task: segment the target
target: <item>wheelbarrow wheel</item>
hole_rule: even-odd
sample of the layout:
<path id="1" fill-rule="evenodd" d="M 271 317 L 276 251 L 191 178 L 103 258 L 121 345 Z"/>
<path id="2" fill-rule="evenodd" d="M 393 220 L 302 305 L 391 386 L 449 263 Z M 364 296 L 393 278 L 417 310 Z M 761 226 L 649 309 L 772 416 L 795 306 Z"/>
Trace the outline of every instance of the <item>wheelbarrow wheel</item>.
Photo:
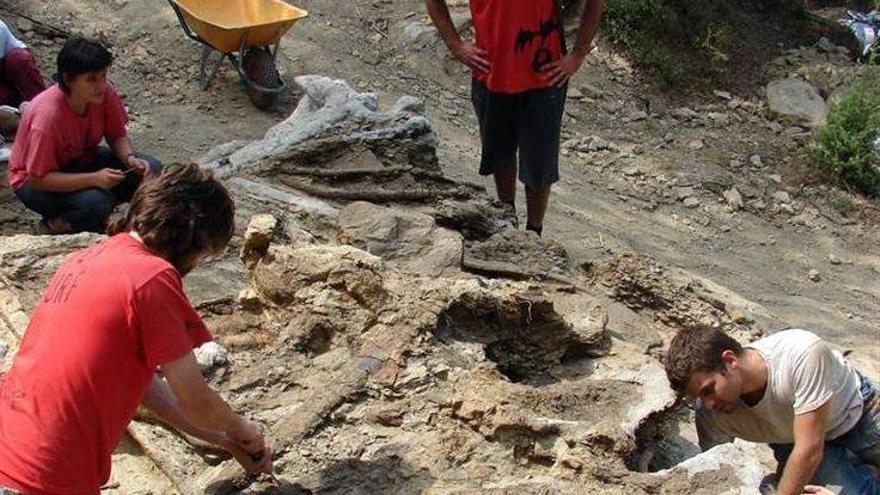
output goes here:
<path id="1" fill-rule="evenodd" d="M 276 90 L 284 86 L 276 67 L 274 58 L 265 48 L 250 48 L 245 54 L 242 61 L 242 67 L 247 80 L 245 80 L 246 91 L 251 102 L 258 108 L 262 110 L 267 110 L 274 104 L 281 92 Z"/>

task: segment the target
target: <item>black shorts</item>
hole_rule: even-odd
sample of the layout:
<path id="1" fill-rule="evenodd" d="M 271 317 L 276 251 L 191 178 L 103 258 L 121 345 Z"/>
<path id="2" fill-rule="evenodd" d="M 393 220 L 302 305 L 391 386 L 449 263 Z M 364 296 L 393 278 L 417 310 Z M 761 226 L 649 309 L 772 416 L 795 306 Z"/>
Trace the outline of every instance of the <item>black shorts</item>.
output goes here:
<path id="1" fill-rule="evenodd" d="M 561 126 L 567 87 L 539 89 L 513 94 L 490 92 L 483 82 L 473 79 L 472 86 L 472 102 L 479 122 L 482 147 L 480 175 L 489 175 L 500 169 L 517 165 L 517 150 L 519 154 L 519 180 L 528 187 L 535 188 L 549 185 L 559 180 L 558 165 Z"/>

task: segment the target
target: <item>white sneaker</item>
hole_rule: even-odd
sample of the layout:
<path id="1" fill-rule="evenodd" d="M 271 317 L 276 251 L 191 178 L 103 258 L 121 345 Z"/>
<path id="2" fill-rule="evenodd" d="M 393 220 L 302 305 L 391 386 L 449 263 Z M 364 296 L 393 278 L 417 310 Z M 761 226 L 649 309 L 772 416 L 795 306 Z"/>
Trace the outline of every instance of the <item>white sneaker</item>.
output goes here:
<path id="1" fill-rule="evenodd" d="M 9 159 L 11 154 L 11 149 L 9 148 L 0 148 L 0 163 L 3 163 L 8 162 Z"/>

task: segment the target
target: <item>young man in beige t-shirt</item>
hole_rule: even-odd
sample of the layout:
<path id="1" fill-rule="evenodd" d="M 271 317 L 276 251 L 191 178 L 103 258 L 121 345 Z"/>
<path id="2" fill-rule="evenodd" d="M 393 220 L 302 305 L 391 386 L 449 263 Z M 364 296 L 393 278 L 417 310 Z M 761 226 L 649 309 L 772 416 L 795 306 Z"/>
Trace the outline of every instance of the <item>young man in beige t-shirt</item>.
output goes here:
<path id="1" fill-rule="evenodd" d="M 803 330 L 793 329 L 782 331 L 743 347 L 721 331 L 708 328 L 683 330 L 674 338 L 667 355 L 666 372 L 674 389 L 697 400 L 697 429 L 701 448 L 705 450 L 736 438 L 770 444 L 780 465 L 778 492 L 783 495 L 801 495 L 808 483 L 840 488 L 840 492 L 849 495 L 880 495 L 880 478 L 875 470 L 880 468 L 880 399 L 875 388 L 836 351 L 816 335 Z"/>

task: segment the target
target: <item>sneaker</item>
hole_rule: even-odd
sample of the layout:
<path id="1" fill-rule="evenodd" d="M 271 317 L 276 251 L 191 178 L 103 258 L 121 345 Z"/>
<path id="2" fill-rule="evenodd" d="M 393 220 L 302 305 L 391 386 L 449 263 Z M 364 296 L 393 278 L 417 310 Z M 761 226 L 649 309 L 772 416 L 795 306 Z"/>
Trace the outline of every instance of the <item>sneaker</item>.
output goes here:
<path id="1" fill-rule="evenodd" d="M 42 218 L 36 228 L 37 235 L 58 235 L 69 234 L 73 232 L 73 230 L 69 224 L 59 217 L 48 220 Z"/>
<path id="2" fill-rule="evenodd" d="M 0 148 L 0 163 L 4 163 L 8 162 L 11 154 L 11 150 L 10 148 L 2 147 L 4 148 Z"/>

